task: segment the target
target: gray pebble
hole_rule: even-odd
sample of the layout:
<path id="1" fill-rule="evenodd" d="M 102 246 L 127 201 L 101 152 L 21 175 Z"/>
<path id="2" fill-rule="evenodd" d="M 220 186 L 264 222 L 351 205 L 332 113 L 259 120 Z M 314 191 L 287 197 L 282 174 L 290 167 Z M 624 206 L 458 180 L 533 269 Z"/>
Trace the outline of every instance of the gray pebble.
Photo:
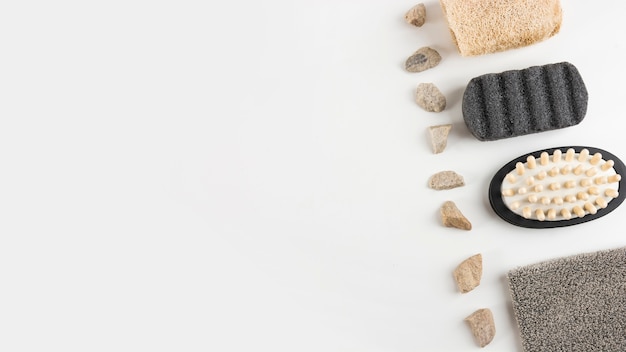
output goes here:
<path id="1" fill-rule="evenodd" d="M 482 256 L 480 253 L 466 259 L 452 272 L 458 288 L 461 293 L 467 293 L 471 291 L 475 288 L 480 285 L 482 274 Z"/>
<path id="2" fill-rule="evenodd" d="M 443 125 L 431 126 L 428 129 L 428 135 L 429 133 L 432 149 L 434 154 L 442 153 L 445 149 L 447 145 L 447 140 L 449 132 L 452 128 L 452 124 L 447 124 Z"/>
<path id="3" fill-rule="evenodd" d="M 493 339 L 495 335 L 496 331 L 494 322 L 493 315 L 490 309 L 486 308 L 483 308 L 476 311 L 466 318 L 464 320 L 468 323 L 476 342 L 480 347 L 484 347 L 490 343 Z"/>
<path id="4" fill-rule="evenodd" d="M 406 60 L 405 65 L 406 70 L 410 72 L 420 72 L 434 67 L 438 65 L 441 61 L 441 57 L 439 53 L 435 50 L 429 47 L 423 47 L 418 50 Z"/>
<path id="5" fill-rule="evenodd" d="M 428 187 L 437 190 L 447 190 L 455 188 L 465 186 L 464 178 L 460 175 L 453 171 L 448 170 L 439 172 L 431 176 L 429 180 Z"/>
<path id="6" fill-rule="evenodd" d="M 405 15 L 406 22 L 412 25 L 417 27 L 421 27 L 425 23 L 426 17 L 426 9 L 424 4 L 420 3 L 411 8 Z"/>
<path id="7" fill-rule="evenodd" d="M 449 227 L 470 231 L 472 227 L 470 222 L 461 212 L 457 207 L 455 203 L 451 201 L 446 201 L 440 209 L 441 218 L 444 226 Z"/>
<path id="8" fill-rule="evenodd" d="M 415 99 L 417 104 L 425 110 L 431 112 L 440 112 L 444 110 L 446 106 L 446 98 L 436 86 L 432 83 L 420 83 L 417 88 Z"/>

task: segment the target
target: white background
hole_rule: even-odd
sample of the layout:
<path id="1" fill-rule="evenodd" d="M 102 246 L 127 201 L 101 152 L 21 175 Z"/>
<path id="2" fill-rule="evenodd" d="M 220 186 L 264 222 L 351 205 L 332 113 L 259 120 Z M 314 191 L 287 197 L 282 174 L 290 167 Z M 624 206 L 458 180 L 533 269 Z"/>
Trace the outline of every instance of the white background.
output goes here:
<path id="1" fill-rule="evenodd" d="M 623 223 L 626 207 L 589 223 L 561 229 L 535 230 L 515 227 L 499 219 L 488 206 L 487 189 L 491 177 L 506 161 L 538 149 L 579 144 L 602 148 L 625 159 L 623 21 L 626 3 L 617 0 L 598 3 L 563 1 L 563 25 L 559 35 L 533 46 L 480 57 L 460 57 L 452 43 L 438 1 L 426 1 L 427 23 L 419 29 L 405 23 L 403 17 L 414 1 L 138 1 L 24 1 L 5 1 L 0 9 L 0 351 L 474 351 L 478 349 L 463 319 L 479 307 L 492 308 L 498 334 L 486 351 L 521 351 L 505 280 L 507 270 L 550 258 L 626 245 Z M 578 67 L 590 94 L 586 119 L 576 127 L 494 142 L 479 142 L 468 133 L 461 116 L 461 97 L 468 80 L 480 74 L 564 61 Z M 458 294 L 451 272 L 465 257 L 482 252 L 485 270 L 481 286 L 466 295 Z M 414 87 L 423 82 L 434 82 L 449 99 L 446 111 L 426 113 L 413 102 Z M 435 48 L 444 57 L 439 67 L 420 73 L 407 73 L 402 66 L 406 58 L 423 45 Z M 437 212 L 444 200 L 453 200 L 474 225 L 470 232 L 442 227 Z M 431 174 L 449 168 L 465 176 L 466 187 L 436 192 L 425 186 Z M 426 133 L 428 125 L 453 123 L 446 152 L 432 155 Z"/>

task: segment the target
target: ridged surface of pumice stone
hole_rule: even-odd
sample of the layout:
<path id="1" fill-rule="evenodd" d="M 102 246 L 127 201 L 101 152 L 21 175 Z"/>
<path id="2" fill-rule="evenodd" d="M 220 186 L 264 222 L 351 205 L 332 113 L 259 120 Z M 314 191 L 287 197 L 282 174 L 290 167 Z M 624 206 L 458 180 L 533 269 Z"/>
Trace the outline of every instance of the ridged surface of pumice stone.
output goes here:
<path id="1" fill-rule="evenodd" d="M 588 93 L 582 77 L 575 66 L 567 62 L 563 62 L 539 66 L 533 66 L 525 69 L 486 74 L 471 79 L 464 92 L 462 103 L 462 112 L 465 123 L 472 134 L 480 141 L 491 141 L 569 127 L 579 124 L 586 115 L 588 100 Z"/>
<path id="2" fill-rule="evenodd" d="M 623 201 L 626 194 L 622 177 L 626 171 L 626 166 L 618 157 L 602 149 L 582 146 L 552 148 L 536 151 L 519 157 L 509 162 L 498 171 L 491 181 L 489 189 L 490 204 L 498 216 L 510 223 L 518 226 L 530 228 L 550 228 L 568 226 L 578 224 L 599 218 L 616 209 Z"/>

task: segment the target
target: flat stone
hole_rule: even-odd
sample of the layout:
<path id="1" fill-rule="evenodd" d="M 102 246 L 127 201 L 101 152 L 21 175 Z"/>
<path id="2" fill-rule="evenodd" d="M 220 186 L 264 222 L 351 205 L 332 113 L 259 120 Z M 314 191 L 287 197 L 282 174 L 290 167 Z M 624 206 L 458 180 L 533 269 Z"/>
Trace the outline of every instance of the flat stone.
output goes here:
<path id="1" fill-rule="evenodd" d="M 420 83 L 417 88 L 415 98 L 416 103 L 425 110 L 429 112 L 440 112 L 444 110 L 446 106 L 446 98 L 438 88 L 432 83 Z"/>
<path id="2" fill-rule="evenodd" d="M 426 9 L 424 3 L 419 3 L 413 7 L 405 14 L 405 18 L 406 22 L 412 25 L 417 27 L 421 27 L 425 23 L 426 17 Z"/>
<path id="3" fill-rule="evenodd" d="M 441 61 L 441 57 L 439 53 L 435 50 L 429 47 L 423 47 L 419 49 L 406 60 L 405 65 L 406 70 L 410 72 L 420 72 L 434 67 L 438 65 Z"/>
<path id="4" fill-rule="evenodd" d="M 471 291 L 479 285 L 482 277 L 482 254 L 477 254 L 468 258 L 458 265 L 453 274 L 454 278 L 461 293 L 467 293 Z"/>
<path id="5" fill-rule="evenodd" d="M 452 128 L 452 124 L 447 124 L 443 125 L 430 126 L 428 129 L 428 133 L 430 138 L 432 149 L 434 154 L 442 153 L 445 149 L 447 145 L 447 140 L 449 133 Z"/>
<path id="6" fill-rule="evenodd" d="M 462 176 L 453 171 L 442 171 L 435 174 L 430 177 L 428 187 L 437 190 L 446 190 L 455 188 L 460 187 L 465 185 L 464 180 Z"/>
<path id="7" fill-rule="evenodd" d="M 484 308 L 476 311 L 466 318 L 464 320 L 468 323 L 476 342 L 480 347 L 484 347 L 490 343 L 493 339 L 495 335 L 495 325 L 492 312 L 488 308 Z"/>
<path id="8" fill-rule="evenodd" d="M 465 230 L 471 230 L 472 226 L 468 219 L 463 215 L 457 207 L 455 203 L 451 201 L 446 201 L 442 206 L 440 210 L 442 221 L 444 226 L 448 227 L 452 227 Z"/>

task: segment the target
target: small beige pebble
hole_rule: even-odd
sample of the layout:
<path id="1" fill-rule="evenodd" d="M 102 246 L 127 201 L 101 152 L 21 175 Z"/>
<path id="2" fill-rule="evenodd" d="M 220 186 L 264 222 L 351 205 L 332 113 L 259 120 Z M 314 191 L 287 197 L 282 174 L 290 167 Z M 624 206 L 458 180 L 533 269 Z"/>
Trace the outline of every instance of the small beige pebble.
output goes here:
<path id="1" fill-rule="evenodd" d="M 443 125 L 429 126 L 428 131 L 432 148 L 434 154 L 438 154 L 443 152 L 447 145 L 447 139 L 450 132 L 452 128 L 452 124 L 447 124 Z"/>
<path id="2" fill-rule="evenodd" d="M 469 325 L 476 342 L 480 347 L 484 347 L 490 343 L 493 339 L 495 335 L 495 326 L 492 312 L 488 308 L 484 308 L 476 311 L 466 318 L 464 319 Z"/>
<path id="3" fill-rule="evenodd" d="M 441 61 L 441 57 L 439 53 L 435 50 L 429 47 L 423 47 L 419 49 L 406 60 L 405 65 L 406 70 L 410 72 L 420 72 L 434 67 L 438 65 Z"/>
<path id="4" fill-rule="evenodd" d="M 415 98 L 416 103 L 425 110 L 429 112 L 440 112 L 444 110 L 446 106 L 446 98 L 438 88 L 437 86 L 432 83 L 420 83 L 417 88 Z"/>
<path id="5" fill-rule="evenodd" d="M 465 230 L 471 230 L 472 226 L 468 219 L 463 215 L 457 207 L 455 203 L 451 201 L 446 201 L 442 206 L 440 210 L 442 221 L 444 226 L 448 227 L 452 227 Z"/>
<path id="6" fill-rule="evenodd" d="M 419 3 L 413 7 L 405 14 L 405 18 L 406 22 L 412 25 L 417 27 L 421 27 L 425 23 L 426 17 L 426 9 L 424 3 Z"/>
<path id="7" fill-rule="evenodd" d="M 482 277 L 482 254 L 477 254 L 466 259 L 454 270 L 453 274 L 458 287 L 461 293 L 467 293 L 471 291 L 479 285 Z"/>
<path id="8" fill-rule="evenodd" d="M 428 187 L 437 190 L 446 190 L 455 188 L 460 187 L 465 185 L 464 180 L 462 176 L 453 171 L 442 171 L 435 174 L 430 177 Z"/>

